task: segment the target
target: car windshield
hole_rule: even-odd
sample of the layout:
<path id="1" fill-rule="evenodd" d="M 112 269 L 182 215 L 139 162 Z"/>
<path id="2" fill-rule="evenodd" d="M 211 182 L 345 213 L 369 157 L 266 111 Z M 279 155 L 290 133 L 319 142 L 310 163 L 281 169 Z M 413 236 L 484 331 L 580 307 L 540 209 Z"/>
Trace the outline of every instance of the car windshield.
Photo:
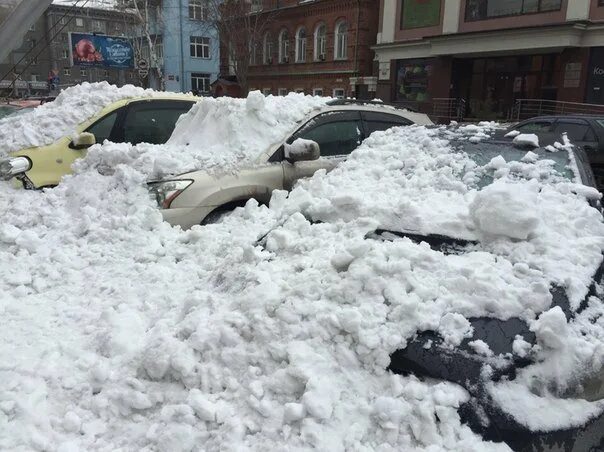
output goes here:
<path id="1" fill-rule="evenodd" d="M 478 165 L 474 168 L 469 168 L 464 179 L 469 184 L 482 188 L 492 183 L 497 172 L 507 172 L 510 176 L 522 179 L 536 179 L 547 182 L 554 182 L 563 180 L 574 181 L 576 176 L 570 165 L 569 153 L 562 149 L 554 153 L 542 148 L 531 149 L 525 148 L 518 148 L 510 144 L 481 142 L 476 144 L 470 143 L 464 143 L 460 148 Z"/>
<path id="2" fill-rule="evenodd" d="M 18 107 L 17 107 L 10 105 L 0 105 L 0 119 L 8 116 L 18 111 Z"/>

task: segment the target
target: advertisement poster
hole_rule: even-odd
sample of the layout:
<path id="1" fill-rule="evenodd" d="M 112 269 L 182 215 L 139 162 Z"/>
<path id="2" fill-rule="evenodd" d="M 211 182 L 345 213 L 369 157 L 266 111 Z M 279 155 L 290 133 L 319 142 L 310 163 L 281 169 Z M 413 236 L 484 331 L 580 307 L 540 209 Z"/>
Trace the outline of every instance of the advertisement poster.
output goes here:
<path id="1" fill-rule="evenodd" d="M 134 51 L 131 43 L 127 38 L 102 35 L 98 35 L 82 33 L 70 33 L 69 37 L 70 47 L 70 53 L 72 65 L 83 66 L 92 66 L 110 68 L 125 69 L 134 67 Z"/>
<path id="2" fill-rule="evenodd" d="M 403 11 L 401 19 L 401 29 L 407 29 L 434 26 L 440 24 L 441 0 L 407 0 L 402 3 L 403 7 Z"/>

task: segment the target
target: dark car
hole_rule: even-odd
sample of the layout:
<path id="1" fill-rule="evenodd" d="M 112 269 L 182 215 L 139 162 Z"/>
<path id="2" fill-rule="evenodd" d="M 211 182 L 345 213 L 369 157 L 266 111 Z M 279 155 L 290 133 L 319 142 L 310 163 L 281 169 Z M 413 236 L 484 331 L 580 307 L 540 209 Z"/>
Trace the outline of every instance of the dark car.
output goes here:
<path id="1" fill-rule="evenodd" d="M 573 144 L 581 147 L 585 150 L 593 169 L 599 188 L 604 188 L 604 116 L 566 115 L 561 116 L 541 116 L 525 120 L 507 129 L 500 137 L 514 130 L 524 134 L 534 134 L 538 136 L 542 146 L 548 145 L 561 140 L 561 135 L 565 132 Z"/>
<path id="2" fill-rule="evenodd" d="M 400 349 L 391 354 L 390 371 L 401 374 L 413 374 L 419 377 L 447 380 L 464 386 L 472 398 L 458 409 L 462 420 L 485 439 L 497 442 L 505 442 L 515 451 L 595 451 L 604 450 L 604 414 L 580 427 L 557 431 L 535 432 L 517 422 L 503 411 L 488 393 L 487 385 L 505 379 L 513 382 L 517 370 L 535 363 L 531 356 L 519 357 L 513 350 L 514 341 L 520 337 L 529 344 L 535 344 L 537 339 L 527 323 L 518 317 L 505 320 L 486 317 L 468 318 L 474 330 L 474 336 L 466 339 L 457 347 L 448 346 L 438 332 L 429 330 L 418 332 L 414 340 L 410 341 L 404 349 Z M 439 235 L 420 235 L 406 231 L 377 230 L 366 237 L 375 240 L 395 240 L 400 237 L 427 244 L 433 249 L 448 254 L 460 255 L 480 249 L 481 243 Z M 468 154 L 478 165 L 486 165 L 492 158 L 502 155 L 508 161 L 520 161 L 529 149 L 515 147 L 510 142 L 493 140 L 474 144 L 467 142 L 458 142 L 456 146 Z M 593 175 L 584 152 L 580 149 L 550 152 L 542 148 L 530 149 L 542 159 L 554 160 L 557 171 L 564 177 L 571 179 L 578 175 L 568 166 L 573 153 L 579 172 L 577 180 L 588 187 L 594 187 Z M 589 293 L 578 307 L 572 308 L 564 287 L 551 286 L 552 307 L 559 306 L 570 323 L 587 308 L 589 297 L 595 296 L 602 300 L 602 295 L 598 290 L 604 271 L 604 264 L 593 275 L 593 282 Z M 507 357 L 497 367 L 491 368 L 492 360 L 477 352 L 468 342 L 478 340 L 485 342 L 495 355 Z M 487 175 L 479 182 L 480 186 L 489 185 L 493 180 Z M 604 387 L 604 374 L 598 381 L 601 392 Z M 599 202 L 594 202 L 593 207 L 600 209 Z"/>

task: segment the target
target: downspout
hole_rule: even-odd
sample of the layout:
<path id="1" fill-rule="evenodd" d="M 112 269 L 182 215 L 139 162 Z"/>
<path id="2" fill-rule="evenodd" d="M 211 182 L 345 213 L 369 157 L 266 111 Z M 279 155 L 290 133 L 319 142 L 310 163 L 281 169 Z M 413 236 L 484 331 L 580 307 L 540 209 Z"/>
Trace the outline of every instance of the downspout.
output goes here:
<path id="1" fill-rule="evenodd" d="M 184 73 L 185 75 L 184 66 L 184 59 L 183 38 L 184 40 L 183 31 L 183 19 L 182 4 L 182 0 L 178 0 L 179 4 L 179 8 L 178 9 L 179 13 L 180 33 L 180 54 L 181 80 L 180 84 L 181 92 L 184 92 Z"/>
<path id="2" fill-rule="evenodd" d="M 359 72 L 358 61 L 359 42 L 360 28 L 361 6 L 361 0 L 357 0 L 357 14 L 356 33 L 355 40 L 354 63 L 354 76 L 357 77 L 357 85 L 358 83 Z M 356 89 L 356 83 L 355 85 L 355 96 L 359 97 Z"/>

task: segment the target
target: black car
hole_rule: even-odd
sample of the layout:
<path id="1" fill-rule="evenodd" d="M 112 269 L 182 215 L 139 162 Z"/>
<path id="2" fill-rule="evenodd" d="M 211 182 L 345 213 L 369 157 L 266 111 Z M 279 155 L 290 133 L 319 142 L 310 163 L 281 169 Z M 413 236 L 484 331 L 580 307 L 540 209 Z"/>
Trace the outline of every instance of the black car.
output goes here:
<path id="1" fill-rule="evenodd" d="M 509 128 L 497 136 L 502 137 L 510 132 L 515 131 L 525 134 L 534 134 L 538 136 L 542 146 L 549 145 L 561 140 L 561 135 L 565 132 L 573 144 L 585 150 L 593 169 L 599 187 L 604 189 L 604 116 L 566 115 L 559 116 L 541 116 L 525 120 Z"/>
<path id="2" fill-rule="evenodd" d="M 604 451 L 604 414 L 580 427 L 557 431 L 535 432 L 522 425 L 504 412 L 489 394 L 488 385 L 502 380 L 513 381 L 516 376 L 516 371 L 535 363 L 531 356 L 521 357 L 514 353 L 513 342 L 520 337 L 530 344 L 536 344 L 536 337 L 524 320 L 515 317 L 505 320 L 485 317 L 468 319 L 474 329 L 474 337 L 465 339 L 458 347 L 451 348 L 436 331 L 420 331 L 406 347 L 391 354 L 390 371 L 401 374 L 413 374 L 419 377 L 447 380 L 463 386 L 471 395 L 471 400 L 459 408 L 461 419 L 485 439 L 497 442 L 504 442 L 516 451 Z M 400 237 L 427 244 L 433 249 L 448 254 L 461 254 L 479 249 L 481 243 L 438 235 L 419 235 L 405 231 L 377 230 L 366 237 L 375 240 L 395 240 Z M 480 165 L 485 165 L 494 157 L 501 155 L 509 161 L 521 159 L 529 149 L 516 147 L 509 142 L 492 140 L 474 144 L 467 142 L 458 142 L 456 146 L 468 154 Z M 578 169 L 580 182 L 594 188 L 593 175 L 584 152 L 580 149 L 550 152 L 542 148 L 530 149 L 542 158 L 554 160 L 556 169 L 566 177 L 573 178 L 567 165 L 570 151 L 574 154 Z M 594 274 L 591 290 L 578 308 L 572 309 L 564 287 L 551 286 L 552 307 L 559 306 L 570 323 L 588 307 L 588 298 L 595 296 L 602 300 L 602 296 L 597 287 L 601 282 L 604 271 L 604 263 Z M 495 355 L 507 357 L 504 363 L 492 368 L 492 361 L 474 349 L 469 342 L 478 340 L 485 342 Z M 482 181 L 479 185 L 487 185 L 491 183 L 491 179 Z M 593 207 L 600 209 L 598 201 Z"/>

